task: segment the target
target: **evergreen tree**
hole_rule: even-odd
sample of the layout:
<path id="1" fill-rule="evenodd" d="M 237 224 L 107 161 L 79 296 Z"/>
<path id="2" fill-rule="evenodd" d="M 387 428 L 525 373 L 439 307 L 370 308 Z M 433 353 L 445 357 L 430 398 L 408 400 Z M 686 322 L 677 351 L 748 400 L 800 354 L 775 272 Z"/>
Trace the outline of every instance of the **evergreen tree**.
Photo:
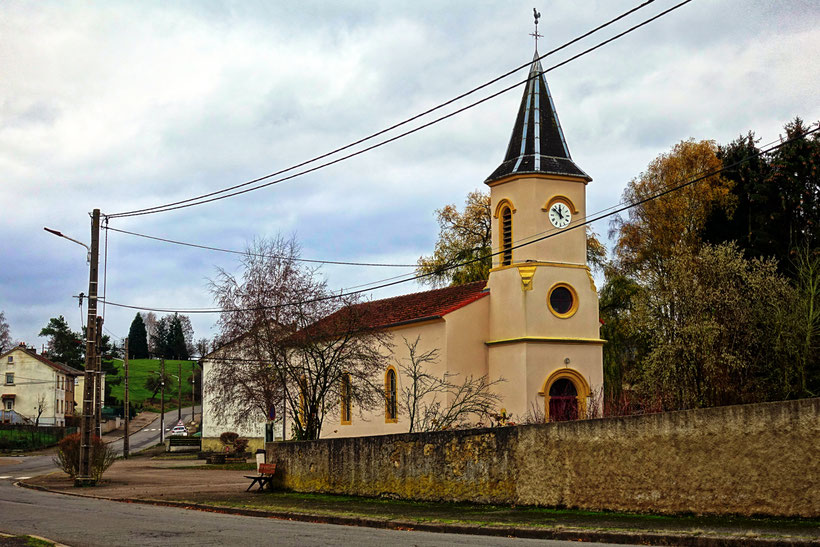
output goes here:
<path id="1" fill-rule="evenodd" d="M 169 323 L 168 342 L 167 346 L 170 358 L 187 360 L 189 357 L 189 353 L 187 345 L 182 322 L 178 314 L 174 314 L 171 318 Z"/>
<path id="2" fill-rule="evenodd" d="M 129 334 L 129 358 L 138 359 L 144 359 L 149 357 L 146 327 L 141 315 L 137 313 L 130 327 Z"/>
<path id="3" fill-rule="evenodd" d="M 49 357 L 54 360 L 65 364 L 75 368 L 84 369 L 84 357 L 85 349 L 82 337 L 79 333 L 73 332 L 62 315 L 58 317 L 51 318 L 46 326 L 40 330 L 39 336 L 48 336 L 49 340 L 47 345 Z"/>

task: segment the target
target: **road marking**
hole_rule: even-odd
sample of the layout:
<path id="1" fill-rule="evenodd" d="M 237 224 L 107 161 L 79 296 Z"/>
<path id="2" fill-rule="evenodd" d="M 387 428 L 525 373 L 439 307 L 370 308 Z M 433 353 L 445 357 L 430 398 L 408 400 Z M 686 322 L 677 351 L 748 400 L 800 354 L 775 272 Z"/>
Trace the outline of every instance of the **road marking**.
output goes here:
<path id="1" fill-rule="evenodd" d="M 29 476 L 20 476 L 22 477 L 18 477 L 14 480 L 24 480 L 32 478 Z"/>
<path id="2" fill-rule="evenodd" d="M 0 476 L 0 479 L 9 479 L 13 477 L 10 476 Z"/>

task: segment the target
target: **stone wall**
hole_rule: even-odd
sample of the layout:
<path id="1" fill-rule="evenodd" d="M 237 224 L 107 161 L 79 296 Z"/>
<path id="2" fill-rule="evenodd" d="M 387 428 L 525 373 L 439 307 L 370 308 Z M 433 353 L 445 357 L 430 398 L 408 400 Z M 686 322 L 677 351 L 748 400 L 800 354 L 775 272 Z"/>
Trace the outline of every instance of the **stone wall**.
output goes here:
<path id="1" fill-rule="evenodd" d="M 820 398 L 795 401 L 735 406 L 628 417 L 476 430 L 378 436 L 266 444 L 268 462 L 277 462 L 277 474 L 282 487 L 303 492 L 320 492 L 430 500 L 466 501 L 667 513 L 766 515 L 816 517 L 820 515 Z"/>

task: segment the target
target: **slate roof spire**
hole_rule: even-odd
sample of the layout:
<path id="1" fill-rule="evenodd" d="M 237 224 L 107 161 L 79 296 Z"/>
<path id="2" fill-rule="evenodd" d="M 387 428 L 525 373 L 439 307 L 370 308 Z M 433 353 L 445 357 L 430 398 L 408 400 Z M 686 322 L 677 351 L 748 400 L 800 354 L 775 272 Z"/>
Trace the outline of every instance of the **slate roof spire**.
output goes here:
<path id="1" fill-rule="evenodd" d="M 593 180 L 573 162 L 562 130 L 551 94 L 536 49 L 520 106 L 504 161 L 484 182 L 489 183 L 510 175 L 536 173 L 575 176 L 588 180 Z"/>

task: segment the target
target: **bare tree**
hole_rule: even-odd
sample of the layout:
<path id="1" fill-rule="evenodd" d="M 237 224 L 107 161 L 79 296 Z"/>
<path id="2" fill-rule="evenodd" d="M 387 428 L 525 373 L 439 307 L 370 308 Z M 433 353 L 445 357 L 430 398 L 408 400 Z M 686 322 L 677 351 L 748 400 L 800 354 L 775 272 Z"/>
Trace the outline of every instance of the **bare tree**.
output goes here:
<path id="1" fill-rule="evenodd" d="M 35 426 L 39 426 L 39 421 L 42 414 L 45 410 L 46 406 L 46 398 L 45 394 L 41 394 L 37 397 L 35 410 L 36 414 L 35 422 Z"/>
<path id="2" fill-rule="evenodd" d="M 12 341 L 10 333 L 10 329 L 5 317 L 4 311 L 0 311 L 0 354 L 6 351 L 12 347 Z"/>
<path id="3" fill-rule="evenodd" d="M 485 375 L 480 377 L 466 376 L 460 383 L 455 380 L 458 374 L 445 372 L 440 376 L 431 373 L 430 367 L 438 362 L 439 352 L 437 348 L 426 351 L 419 350 L 420 336 L 411 342 L 403 338 L 409 353 L 408 359 L 395 360 L 401 372 L 409 381 L 401 390 L 400 403 L 410 422 L 410 432 L 442 430 L 463 427 L 471 422 L 490 419 L 497 414 L 496 409 L 503 399 L 493 391 L 493 387 L 505 381 L 502 377 L 492 381 Z"/>
<path id="4" fill-rule="evenodd" d="M 211 341 L 206 338 L 201 338 L 195 342 L 193 351 L 191 352 L 191 356 L 196 355 L 201 358 L 210 352 L 211 345 Z"/>
<path id="5" fill-rule="evenodd" d="M 239 425 L 257 421 L 267 416 L 270 408 L 284 405 L 290 417 L 294 435 L 299 439 L 315 439 L 319 437 L 325 415 L 338 411 L 336 402 L 341 395 L 342 375 L 349 374 L 351 382 L 350 398 L 360 409 L 372 407 L 383 402 L 382 388 L 376 380 L 385 365 L 386 334 L 367 326 L 366 310 L 355 299 L 331 294 L 315 270 L 299 262 L 299 247 L 295 240 L 278 237 L 270 240 L 255 240 L 241 260 L 245 270 L 239 278 L 222 269 L 211 283 L 211 289 L 216 301 L 224 310 L 219 319 L 220 340 L 233 340 L 217 351 L 205 387 L 213 401 L 217 421 L 227 419 Z"/>

